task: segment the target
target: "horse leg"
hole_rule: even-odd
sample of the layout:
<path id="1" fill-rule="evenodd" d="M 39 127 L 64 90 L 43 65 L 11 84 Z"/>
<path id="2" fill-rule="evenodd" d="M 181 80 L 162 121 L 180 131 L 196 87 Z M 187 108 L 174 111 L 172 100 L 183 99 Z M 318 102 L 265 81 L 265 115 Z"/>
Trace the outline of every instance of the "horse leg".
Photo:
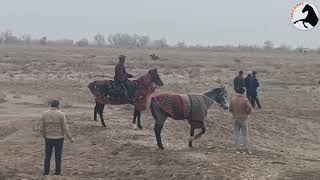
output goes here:
<path id="1" fill-rule="evenodd" d="M 163 149 L 164 149 L 161 138 L 161 132 L 164 124 L 162 123 L 156 122 L 155 125 L 154 130 L 156 138 L 158 148 Z"/>
<path id="2" fill-rule="evenodd" d="M 193 141 L 200 138 L 206 131 L 206 128 L 204 127 L 201 128 L 201 132 L 195 135 L 194 136 L 195 130 L 194 126 L 193 128 L 192 126 L 190 132 L 189 147 L 193 147 L 192 144 Z"/>
<path id="3" fill-rule="evenodd" d="M 141 112 L 139 111 L 135 108 L 134 109 L 134 115 L 132 123 L 133 125 L 133 129 L 139 129 L 137 128 L 142 129 L 140 118 L 141 118 Z"/>
<path id="4" fill-rule="evenodd" d="M 155 102 L 151 102 L 150 108 L 152 113 L 153 119 L 154 117 L 155 123 L 154 130 L 156 138 L 158 148 L 159 148 L 163 150 L 164 149 L 161 138 L 161 132 L 165 122 L 166 118 L 167 118 L 157 106 L 157 105 L 153 103 Z"/>
<path id="5" fill-rule="evenodd" d="M 139 111 L 137 111 L 138 115 L 138 120 L 137 124 L 139 129 L 141 130 L 142 129 L 141 120 L 141 112 Z"/>
<path id="6" fill-rule="evenodd" d="M 301 19 L 294 22 L 295 25 L 296 23 L 304 20 L 305 19 Z"/>
<path id="7" fill-rule="evenodd" d="M 98 111 L 103 128 L 104 127 L 106 127 L 106 125 L 104 121 L 103 114 L 105 105 L 104 104 L 100 104 L 99 102 Z"/>
<path id="8" fill-rule="evenodd" d="M 134 109 L 133 122 L 132 120 L 133 129 L 137 129 L 137 122 L 136 124 L 137 120 L 137 116 L 138 116 L 136 109 Z"/>
<path id="9" fill-rule="evenodd" d="M 98 105 L 98 102 L 96 102 L 96 104 L 94 108 L 94 121 L 97 121 Z"/>
<path id="10" fill-rule="evenodd" d="M 202 126 L 201 131 L 199 134 L 195 135 L 195 140 L 199 138 L 206 132 L 206 128 L 204 126 L 203 128 Z"/>
<path id="11" fill-rule="evenodd" d="M 189 146 L 191 149 L 193 147 L 192 142 L 195 138 L 194 139 L 194 134 L 195 128 L 191 127 L 190 129 L 190 133 Z"/>
<path id="12" fill-rule="evenodd" d="M 308 27 L 305 23 L 307 22 L 303 21 L 303 23 L 304 27 L 308 29 Z"/>

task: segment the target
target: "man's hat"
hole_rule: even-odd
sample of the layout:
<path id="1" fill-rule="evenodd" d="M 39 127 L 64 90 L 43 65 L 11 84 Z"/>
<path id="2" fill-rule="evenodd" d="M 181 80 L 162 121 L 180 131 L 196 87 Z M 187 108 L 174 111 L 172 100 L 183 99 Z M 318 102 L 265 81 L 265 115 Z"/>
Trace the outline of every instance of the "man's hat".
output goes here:
<path id="1" fill-rule="evenodd" d="M 54 101 L 53 99 L 50 103 L 51 107 L 58 107 L 60 103 L 59 100 L 54 99 Z"/>
<path id="2" fill-rule="evenodd" d="M 125 55 L 121 55 L 120 54 L 119 59 L 125 59 L 127 57 Z"/>

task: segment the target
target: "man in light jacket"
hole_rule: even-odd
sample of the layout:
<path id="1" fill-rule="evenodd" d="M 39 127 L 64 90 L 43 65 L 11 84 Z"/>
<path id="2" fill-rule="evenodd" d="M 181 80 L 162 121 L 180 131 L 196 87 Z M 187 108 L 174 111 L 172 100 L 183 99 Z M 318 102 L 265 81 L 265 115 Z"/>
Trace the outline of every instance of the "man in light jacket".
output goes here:
<path id="1" fill-rule="evenodd" d="M 236 152 L 239 153 L 250 153 L 249 148 L 248 124 L 248 117 L 249 115 L 252 111 L 252 107 L 249 101 L 244 94 L 246 90 L 242 87 L 243 88 L 238 88 L 236 91 L 236 96 L 232 98 L 230 103 L 229 110 L 233 115 L 235 132 L 236 137 L 235 138 Z M 243 142 L 244 143 L 240 143 L 241 135 L 242 132 Z M 240 144 L 244 144 L 242 148 Z"/>
<path id="2" fill-rule="evenodd" d="M 48 177 L 50 170 L 50 162 L 52 154 L 53 148 L 55 148 L 55 160 L 56 168 L 55 175 L 61 176 L 61 161 L 64 139 L 65 135 L 72 141 L 70 142 L 74 142 L 74 140 L 69 130 L 66 118 L 64 113 L 59 110 L 59 104 L 60 104 L 58 100 L 53 100 L 51 103 L 51 109 L 47 110 L 48 111 L 43 112 L 40 122 L 40 134 L 44 137 L 45 141 L 45 154 L 44 167 L 44 171 L 43 175 Z"/>

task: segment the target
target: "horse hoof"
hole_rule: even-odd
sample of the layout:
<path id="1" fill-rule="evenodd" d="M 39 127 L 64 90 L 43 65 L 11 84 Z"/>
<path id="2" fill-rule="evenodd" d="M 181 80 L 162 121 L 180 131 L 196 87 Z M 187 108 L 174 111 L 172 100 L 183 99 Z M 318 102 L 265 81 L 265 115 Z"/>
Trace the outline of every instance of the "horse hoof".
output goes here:
<path id="1" fill-rule="evenodd" d="M 189 141 L 189 148 L 193 148 L 192 142 Z"/>
<path id="2" fill-rule="evenodd" d="M 157 147 L 161 150 L 164 150 L 164 147 L 162 146 Z"/>
<path id="3" fill-rule="evenodd" d="M 141 130 L 143 129 L 142 126 L 138 126 L 138 129 Z"/>
<path id="4" fill-rule="evenodd" d="M 133 124 L 133 129 L 138 129 L 138 126 L 135 124 Z"/>

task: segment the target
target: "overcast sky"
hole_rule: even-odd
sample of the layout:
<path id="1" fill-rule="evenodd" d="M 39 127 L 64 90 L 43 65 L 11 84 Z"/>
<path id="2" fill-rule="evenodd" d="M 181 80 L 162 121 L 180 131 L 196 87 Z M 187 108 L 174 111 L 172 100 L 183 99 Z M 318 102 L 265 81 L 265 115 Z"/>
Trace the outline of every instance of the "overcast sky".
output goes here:
<path id="1" fill-rule="evenodd" d="M 180 40 L 184 40 L 187 44 L 220 45 L 254 44 L 261 45 L 266 40 L 270 40 L 277 44 L 286 44 L 294 47 L 298 46 L 311 47 L 320 47 L 320 23 L 313 30 L 305 32 L 298 30 L 292 25 L 289 17 L 291 8 L 299 1 L 293 0 L 222 0 L 218 1 L 214 0 L 0 0 L 0 31 L 7 29 L 13 30 L 15 34 L 21 35 L 24 33 L 30 33 L 34 37 L 46 36 L 50 39 L 71 38 L 76 40 L 85 37 L 92 38 L 93 34 L 100 33 L 106 34 L 120 32 L 134 34 L 147 35 L 154 39 L 158 39 L 164 37 L 171 43 L 175 43 Z M 309 0 L 320 10 L 320 1 L 316 0 Z"/>

